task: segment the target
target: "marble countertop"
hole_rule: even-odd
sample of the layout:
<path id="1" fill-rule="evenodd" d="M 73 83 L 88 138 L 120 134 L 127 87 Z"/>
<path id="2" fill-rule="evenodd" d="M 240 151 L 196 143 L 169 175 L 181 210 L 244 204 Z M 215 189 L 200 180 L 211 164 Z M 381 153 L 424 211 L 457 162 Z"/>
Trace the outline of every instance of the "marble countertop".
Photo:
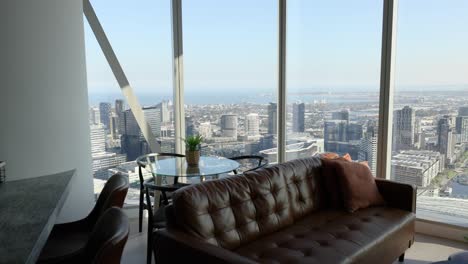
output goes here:
<path id="1" fill-rule="evenodd" d="M 64 203 L 70 188 L 70 183 L 76 171 L 72 170 L 52 175 L 0 183 L 0 263 L 35 263 L 55 223 L 57 217 Z"/>

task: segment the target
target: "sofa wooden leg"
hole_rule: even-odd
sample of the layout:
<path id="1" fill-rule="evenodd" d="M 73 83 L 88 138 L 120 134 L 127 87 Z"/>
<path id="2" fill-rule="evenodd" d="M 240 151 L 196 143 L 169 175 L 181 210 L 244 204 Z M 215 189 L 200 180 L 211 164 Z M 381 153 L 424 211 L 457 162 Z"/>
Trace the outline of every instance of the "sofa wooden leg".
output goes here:
<path id="1" fill-rule="evenodd" d="M 404 262 L 405 253 L 403 253 L 403 254 L 399 256 L 398 261 L 400 262 Z"/>

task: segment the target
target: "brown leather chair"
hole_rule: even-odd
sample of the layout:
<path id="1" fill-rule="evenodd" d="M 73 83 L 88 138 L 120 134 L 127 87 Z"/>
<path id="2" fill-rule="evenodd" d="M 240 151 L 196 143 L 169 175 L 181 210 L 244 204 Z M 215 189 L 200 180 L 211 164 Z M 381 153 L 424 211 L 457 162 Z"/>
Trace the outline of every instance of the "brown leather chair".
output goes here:
<path id="1" fill-rule="evenodd" d="M 82 255 L 73 262 L 78 263 L 86 263 L 119 264 L 120 262 L 123 250 L 129 235 L 129 220 L 121 208 L 113 207 L 105 211 L 96 224 L 85 248 Z"/>
<path id="2" fill-rule="evenodd" d="M 101 264 L 119 264 L 120 262 L 123 250 L 129 235 L 129 222 L 127 217 L 120 208 L 113 207 L 106 210 L 98 220 L 83 250 L 77 255 L 70 259 L 64 259 L 57 263 L 70 264 L 86 263 Z"/>
<path id="3" fill-rule="evenodd" d="M 112 207 L 122 207 L 129 187 L 129 183 L 127 178 L 120 174 L 115 174 L 106 183 L 93 209 L 86 218 L 73 222 L 55 225 L 43 249 L 39 258 L 39 263 L 59 263 L 72 259 L 83 251 L 94 227 L 101 216 L 106 210 Z"/>

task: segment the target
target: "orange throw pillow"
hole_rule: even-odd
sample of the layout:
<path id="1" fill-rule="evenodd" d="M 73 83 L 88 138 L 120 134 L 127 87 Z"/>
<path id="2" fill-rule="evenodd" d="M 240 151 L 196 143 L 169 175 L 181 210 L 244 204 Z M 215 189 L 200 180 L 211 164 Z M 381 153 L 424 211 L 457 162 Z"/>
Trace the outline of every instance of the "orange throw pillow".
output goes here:
<path id="1" fill-rule="evenodd" d="M 340 157 L 337 153 L 329 152 L 325 153 L 320 154 L 320 157 L 323 159 L 335 159 Z"/>
<path id="2" fill-rule="evenodd" d="M 349 153 L 347 153 L 341 157 L 348 161 L 352 161 L 352 159 Z"/>
<path id="3" fill-rule="evenodd" d="M 350 212 L 376 205 L 382 205 L 386 203 L 378 190 L 375 180 L 369 168 L 360 163 L 344 161 L 343 159 L 328 160 L 328 167 L 335 166 L 336 180 L 338 184 L 337 188 L 340 188 L 343 200 L 344 208 Z"/>
<path id="4" fill-rule="evenodd" d="M 360 209 L 375 205 L 382 205 L 386 203 L 378 190 L 375 180 L 369 168 L 361 164 L 353 162 L 340 162 L 337 169 L 338 177 L 343 194 L 344 206 L 348 211 L 353 212 Z"/>

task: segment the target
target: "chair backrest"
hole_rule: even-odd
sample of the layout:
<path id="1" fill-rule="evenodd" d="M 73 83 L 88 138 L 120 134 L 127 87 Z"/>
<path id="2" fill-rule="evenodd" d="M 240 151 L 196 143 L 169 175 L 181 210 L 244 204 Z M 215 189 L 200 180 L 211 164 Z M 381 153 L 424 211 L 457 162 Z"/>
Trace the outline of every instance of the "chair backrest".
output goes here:
<path id="1" fill-rule="evenodd" d="M 233 171 L 235 175 L 236 174 L 251 171 L 264 167 L 269 164 L 268 163 L 268 159 L 267 161 L 263 156 L 253 155 L 245 155 L 241 156 L 237 156 L 229 159 L 237 161 L 241 164 L 240 168 Z"/>
<path id="2" fill-rule="evenodd" d="M 143 176 L 143 169 L 146 169 L 151 172 L 155 172 L 154 169 L 154 164 L 156 164 L 158 160 L 169 157 L 185 157 L 185 155 L 174 153 L 166 153 L 163 152 L 159 153 L 152 153 L 141 156 L 136 159 L 136 161 L 139 167 L 139 171 L 140 189 L 143 190 L 144 188 L 144 182 L 145 180 Z"/>
<path id="3" fill-rule="evenodd" d="M 120 263 L 123 250 L 129 235 L 129 222 L 127 217 L 120 208 L 113 207 L 106 210 L 98 220 L 85 247 L 85 263 L 91 263 L 96 264 L 101 263 L 109 264 Z"/>
<path id="4" fill-rule="evenodd" d="M 96 203 L 93 209 L 87 218 L 88 223 L 93 227 L 97 221 L 104 212 L 108 209 L 112 207 L 117 207 L 122 208 L 129 187 L 129 183 L 128 178 L 120 174 L 115 174 L 109 178 L 100 194 Z"/>

